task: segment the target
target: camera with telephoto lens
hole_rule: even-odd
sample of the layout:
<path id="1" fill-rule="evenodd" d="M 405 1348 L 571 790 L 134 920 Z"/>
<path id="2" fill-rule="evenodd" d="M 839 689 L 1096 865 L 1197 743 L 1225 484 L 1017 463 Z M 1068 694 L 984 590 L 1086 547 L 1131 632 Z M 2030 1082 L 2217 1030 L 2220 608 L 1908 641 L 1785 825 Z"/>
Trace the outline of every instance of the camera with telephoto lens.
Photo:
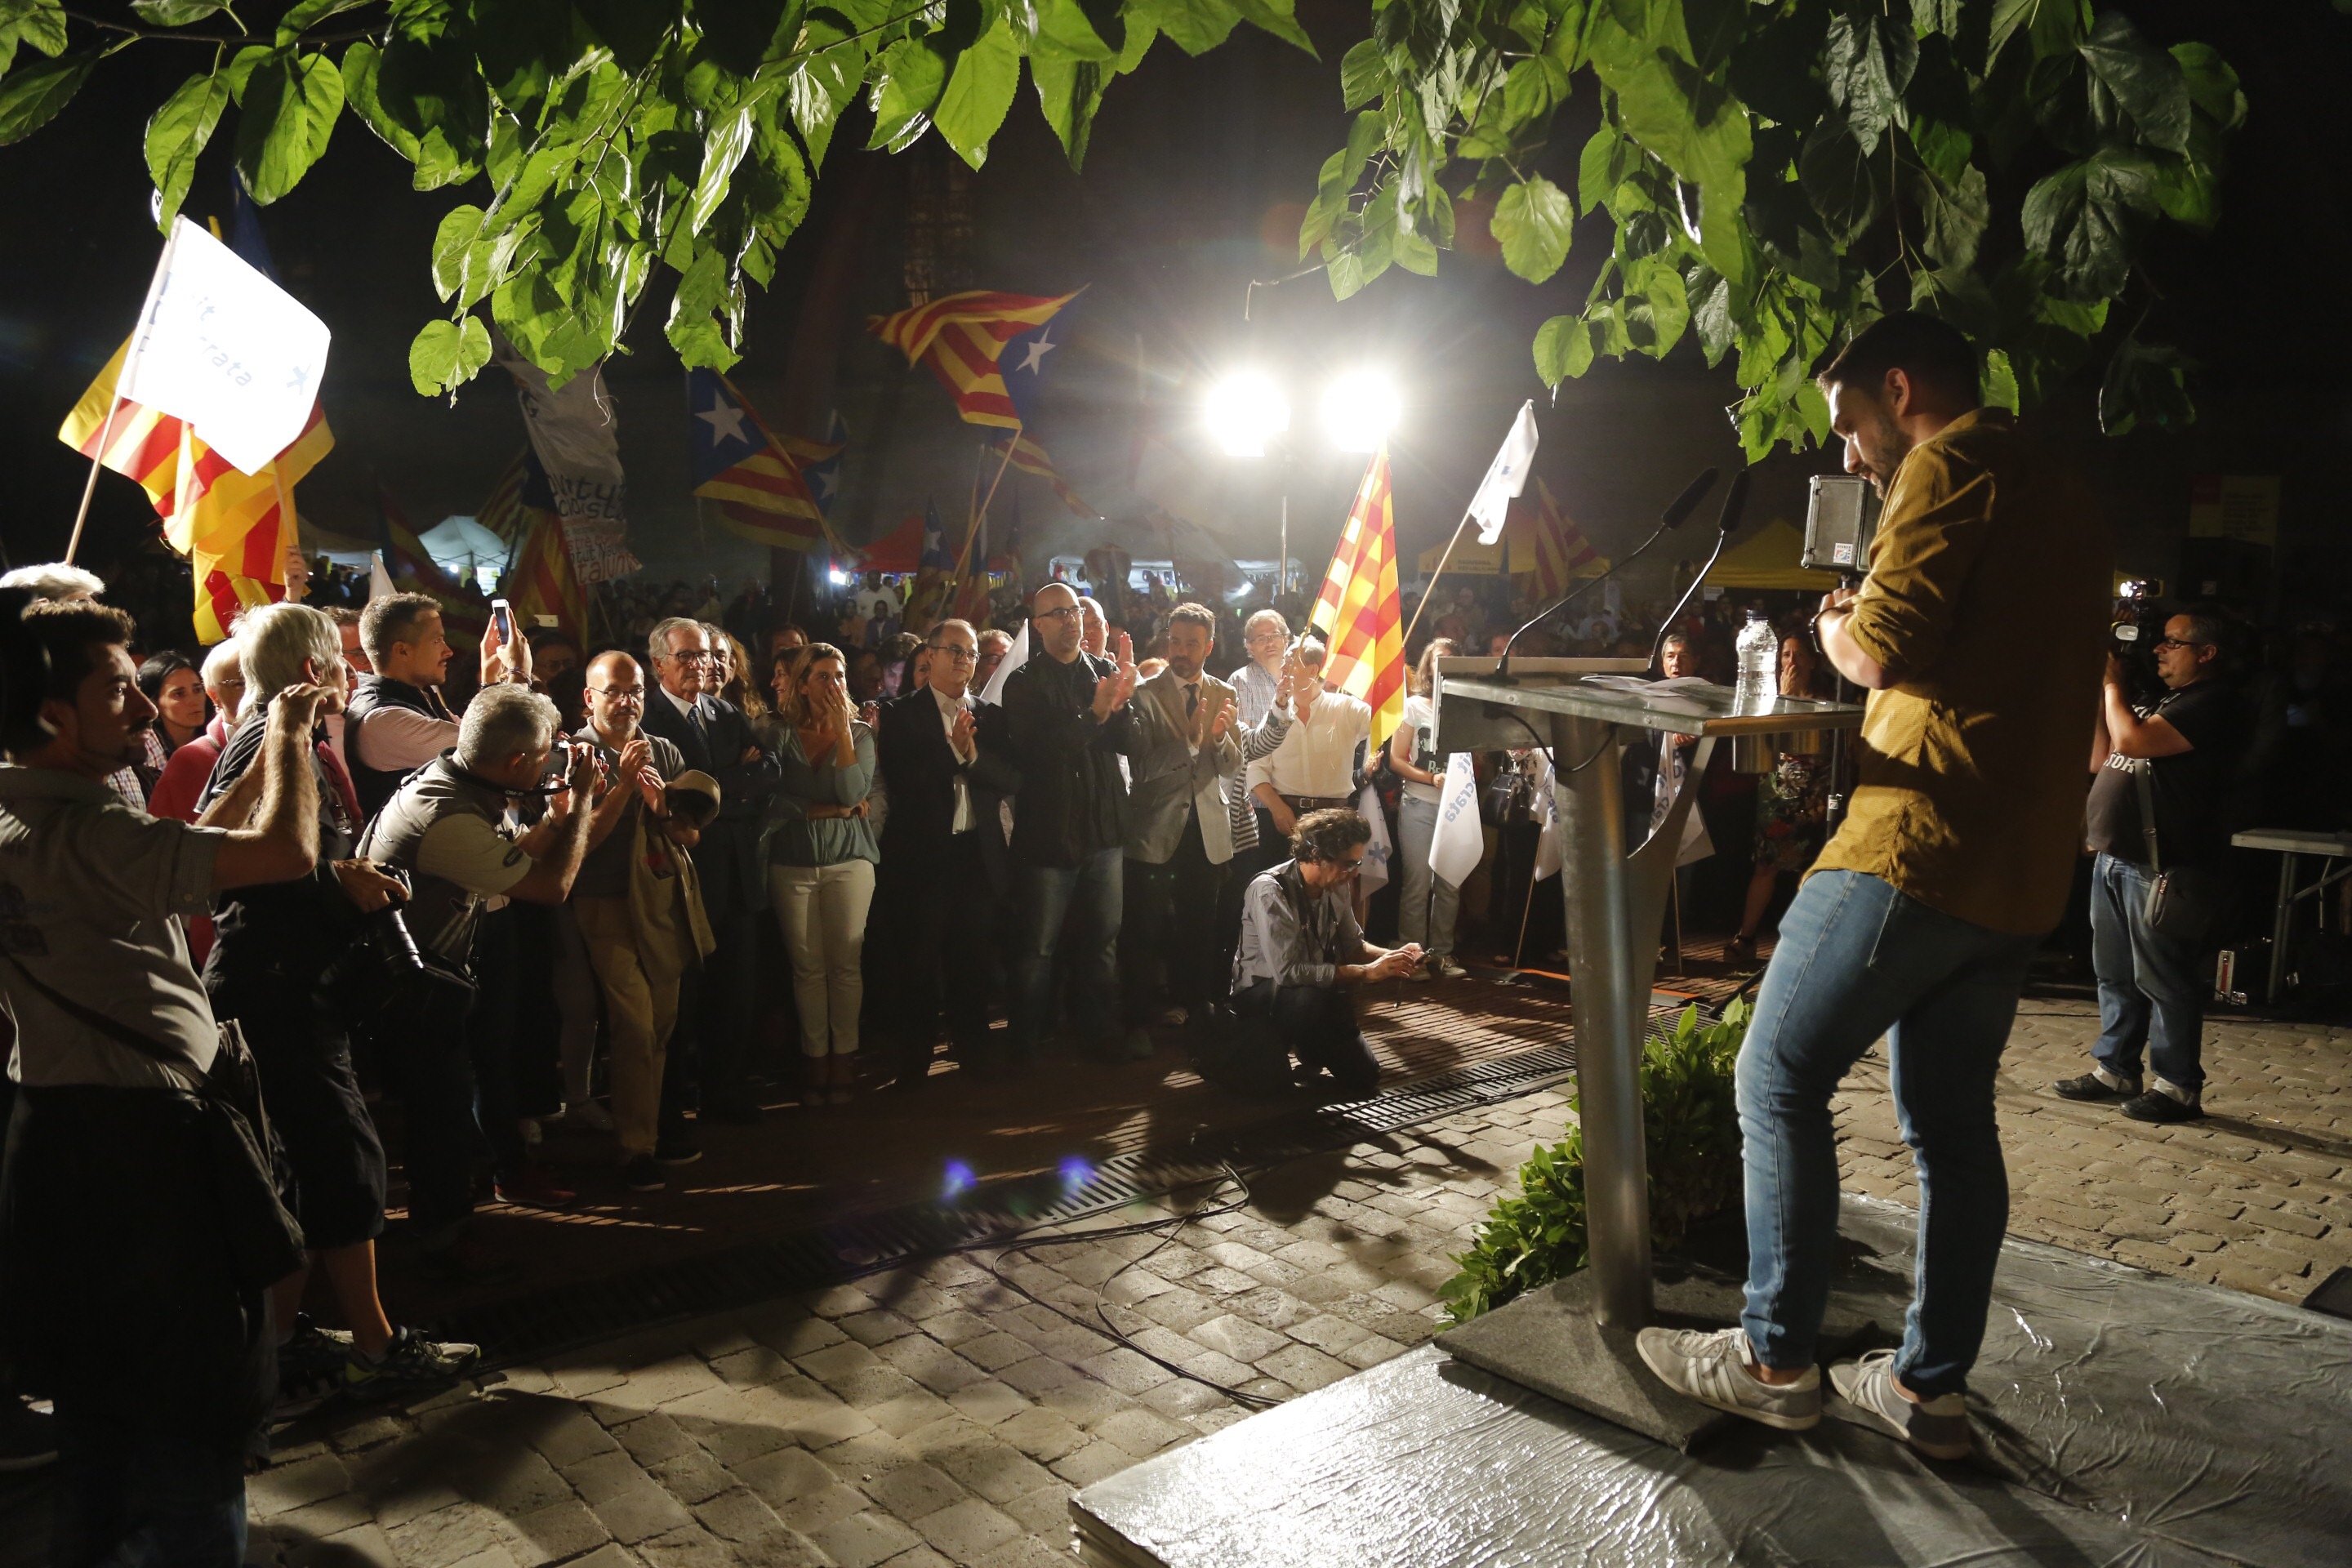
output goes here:
<path id="1" fill-rule="evenodd" d="M 2120 582 L 2116 592 L 2110 626 L 2111 647 L 2117 656 L 2127 658 L 2151 652 L 2155 641 L 2161 633 L 2162 618 L 2153 614 L 2156 585 L 2145 579 Z M 2154 626 L 2156 635 L 2149 635 L 2149 627 Z"/>
<path id="2" fill-rule="evenodd" d="M 349 1004 L 354 1016 L 362 1019 L 397 1019 L 406 1023 L 460 1024 L 470 1008 L 478 987 L 468 970 L 419 946 L 409 929 L 401 901 L 366 916 L 362 927 L 325 977 L 331 991 Z M 386 874 L 408 887 L 406 873 L 379 867 Z"/>

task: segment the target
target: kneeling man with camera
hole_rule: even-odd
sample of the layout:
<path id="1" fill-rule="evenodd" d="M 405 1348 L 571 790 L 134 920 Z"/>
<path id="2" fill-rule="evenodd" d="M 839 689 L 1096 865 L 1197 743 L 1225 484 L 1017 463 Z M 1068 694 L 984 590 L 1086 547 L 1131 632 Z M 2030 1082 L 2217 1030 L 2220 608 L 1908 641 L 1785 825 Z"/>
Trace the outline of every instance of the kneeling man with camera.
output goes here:
<path id="1" fill-rule="evenodd" d="M 1325 809 L 1299 816 L 1290 834 L 1294 858 L 1260 874 L 1247 887 L 1232 983 L 1231 1009 L 1242 1025 L 1240 1038 L 1218 1064 L 1204 1064 L 1204 1074 L 1241 1089 L 1275 1089 L 1289 1083 L 1292 1055 L 1307 1073 L 1327 1072 L 1342 1100 L 1366 1099 L 1376 1088 L 1379 1068 L 1357 1024 L 1353 988 L 1368 983 L 1407 976 L 1423 962 L 1417 943 L 1389 951 L 1366 942 L 1354 910 L 1353 893 L 1370 837 L 1368 822 L 1352 809 Z"/>
<path id="2" fill-rule="evenodd" d="M 1816 1349 L 1838 1237 L 1838 1166 L 1831 1100 L 1846 1072 L 1882 1037 L 1888 1041 L 1891 1092 L 1920 1181 L 1916 1291 L 1901 1347 L 1830 1368 L 1840 1415 L 1895 1436 L 1933 1458 L 1969 1452 L 1963 1390 L 1980 1347 L 2009 1204 L 1993 1086 L 2032 951 L 2063 914 L 2078 846 L 2108 587 L 2109 542 L 2081 490 L 1979 395 L 1977 351 L 1950 325 L 1908 312 L 1883 319 L 1859 333 L 1821 376 L 1849 471 L 1869 475 L 1886 500 L 1862 585 L 1829 595 L 1815 623 L 1823 653 L 1868 695 L 1851 810 L 1788 910 L 1737 1067 L 1750 1263 L 1741 1326 L 1716 1332 L 1642 1331 L 1639 1352 L 1666 1384 L 1700 1402 L 1779 1428 L 1807 1429 L 1824 1414 Z"/>

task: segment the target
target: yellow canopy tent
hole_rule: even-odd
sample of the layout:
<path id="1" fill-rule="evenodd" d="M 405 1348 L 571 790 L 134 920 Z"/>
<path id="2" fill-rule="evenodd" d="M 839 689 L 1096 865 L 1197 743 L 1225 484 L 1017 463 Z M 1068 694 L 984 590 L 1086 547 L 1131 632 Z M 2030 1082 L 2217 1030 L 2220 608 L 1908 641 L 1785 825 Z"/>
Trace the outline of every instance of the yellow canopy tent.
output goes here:
<path id="1" fill-rule="evenodd" d="M 1465 528 L 1449 560 L 1445 560 L 1445 547 L 1442 542 L 1420 553 L 1417 569 L 1425 576 L 1435 572 L 1443 559 L 1446 572 L 1465 575 L 1495 575 L 1503 574 L 1507 549 L 1510 574 L 1530 574 L 1538 571 L 1537 519 L 1526 510 L 1516 505 L 1510 510 L 1503 532 L 1492 545 L 1480 544 L 1475 526 Z M 1608 559 L 1596 556 L 1574 572 L 1578 579 L 1599 575 L 1609 569 Z"/>
<path id="2" fill-rule="evenodd" d="M 1836 574 L 1807 570 L 1800 564 L 1803 542 L 1802 531 L 1784 518 L 1774 518 L 1754 536 L 1728 549 L 1708 575 L 1708 584 L 1728 589 L 1769 590 L 1786 589 L 1825 592 L 1839 585 Z"/>

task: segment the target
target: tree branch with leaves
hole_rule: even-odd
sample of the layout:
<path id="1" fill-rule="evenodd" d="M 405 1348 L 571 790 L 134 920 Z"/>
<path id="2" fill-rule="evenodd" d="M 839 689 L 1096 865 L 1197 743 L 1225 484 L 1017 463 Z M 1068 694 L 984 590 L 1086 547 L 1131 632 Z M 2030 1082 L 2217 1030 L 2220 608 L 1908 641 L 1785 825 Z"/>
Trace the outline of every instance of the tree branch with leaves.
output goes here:
<path id="1" fill-rule="evenodd" d="M 1492 203 L 1490 230 L 1510 271 L 1540 285 L 1562 270 L 1579 216 L 1604 216 L 1612 247 L 1580 307 L 1544 322 L 1532 349 L 1546 384 L 1582 374 L 1601 357 L 1664 356 L 1693 332 L 1710 366 L 1730 359 L 1742 395 L 1733 413 L 1749 457 L 1826 438 L 1828 409 L 1811 375 L 1823 353 L 1884 311 L 1913 307 L 1949 318 L 1980 345 L 1987 401 L 2029 407 L 2104 352 L 2100 416 L 2110 432 L 2193 418 L 2179 353 L 2140 335 L 2157 295 L 2142 266 L 2148 229 L 2165 220 L 2203 229 L 2215 222 L 2225 143 L 2246 112 L 2234 74 L 2210 47 L 2157 47 L 2124 16 L 2074 0 L 1375 0 L 1373 32 L 1341 61 L 1342 102 L 1358 112 L 1347 146 L 1328 160 L 1300 234 L 1300 256 L 1319 255 L 1342 300 L 1394 266 L 1433 274 L 1466 197 Z M 1600 126 L 1577 153 L 1572 188 L 1542 172 L 1567 166 L 1553 125 L 1580 83 L 1597 95 Z M 2109 330 L 2117 303 L 2133 324 Z"/>

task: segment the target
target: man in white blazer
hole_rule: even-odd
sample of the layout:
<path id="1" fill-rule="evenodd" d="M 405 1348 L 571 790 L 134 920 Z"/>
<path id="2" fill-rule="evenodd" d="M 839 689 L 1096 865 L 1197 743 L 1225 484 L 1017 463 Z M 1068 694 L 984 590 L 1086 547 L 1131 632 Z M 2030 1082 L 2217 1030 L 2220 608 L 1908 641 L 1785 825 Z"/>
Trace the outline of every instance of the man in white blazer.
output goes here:
<path id="1" fill-rule="evenodd" d="M 1144 1029 L 1161 1016 L 1163 980 L 1167 1005 L 1194 1016 L 1227 991 L 1227 977 L 1220 972 L 1216 914 L 1233 849 L 1230 803 L 1246 763 L 1277 747 L 1291 723 L 1287 702 L 1277 701 L 1259 726 L 1242 728 L 1234 688 L 1203 670 L 1214 640 L 1215 616 L 1200 604 L 1186 603 L 1169 612 L 1166 669 L 1139 688 L 1132 701 L 1138 742 L 1130 756 L 1129 831 L 1125 847 L 1122 973 L 1128 1025 Z"/>

